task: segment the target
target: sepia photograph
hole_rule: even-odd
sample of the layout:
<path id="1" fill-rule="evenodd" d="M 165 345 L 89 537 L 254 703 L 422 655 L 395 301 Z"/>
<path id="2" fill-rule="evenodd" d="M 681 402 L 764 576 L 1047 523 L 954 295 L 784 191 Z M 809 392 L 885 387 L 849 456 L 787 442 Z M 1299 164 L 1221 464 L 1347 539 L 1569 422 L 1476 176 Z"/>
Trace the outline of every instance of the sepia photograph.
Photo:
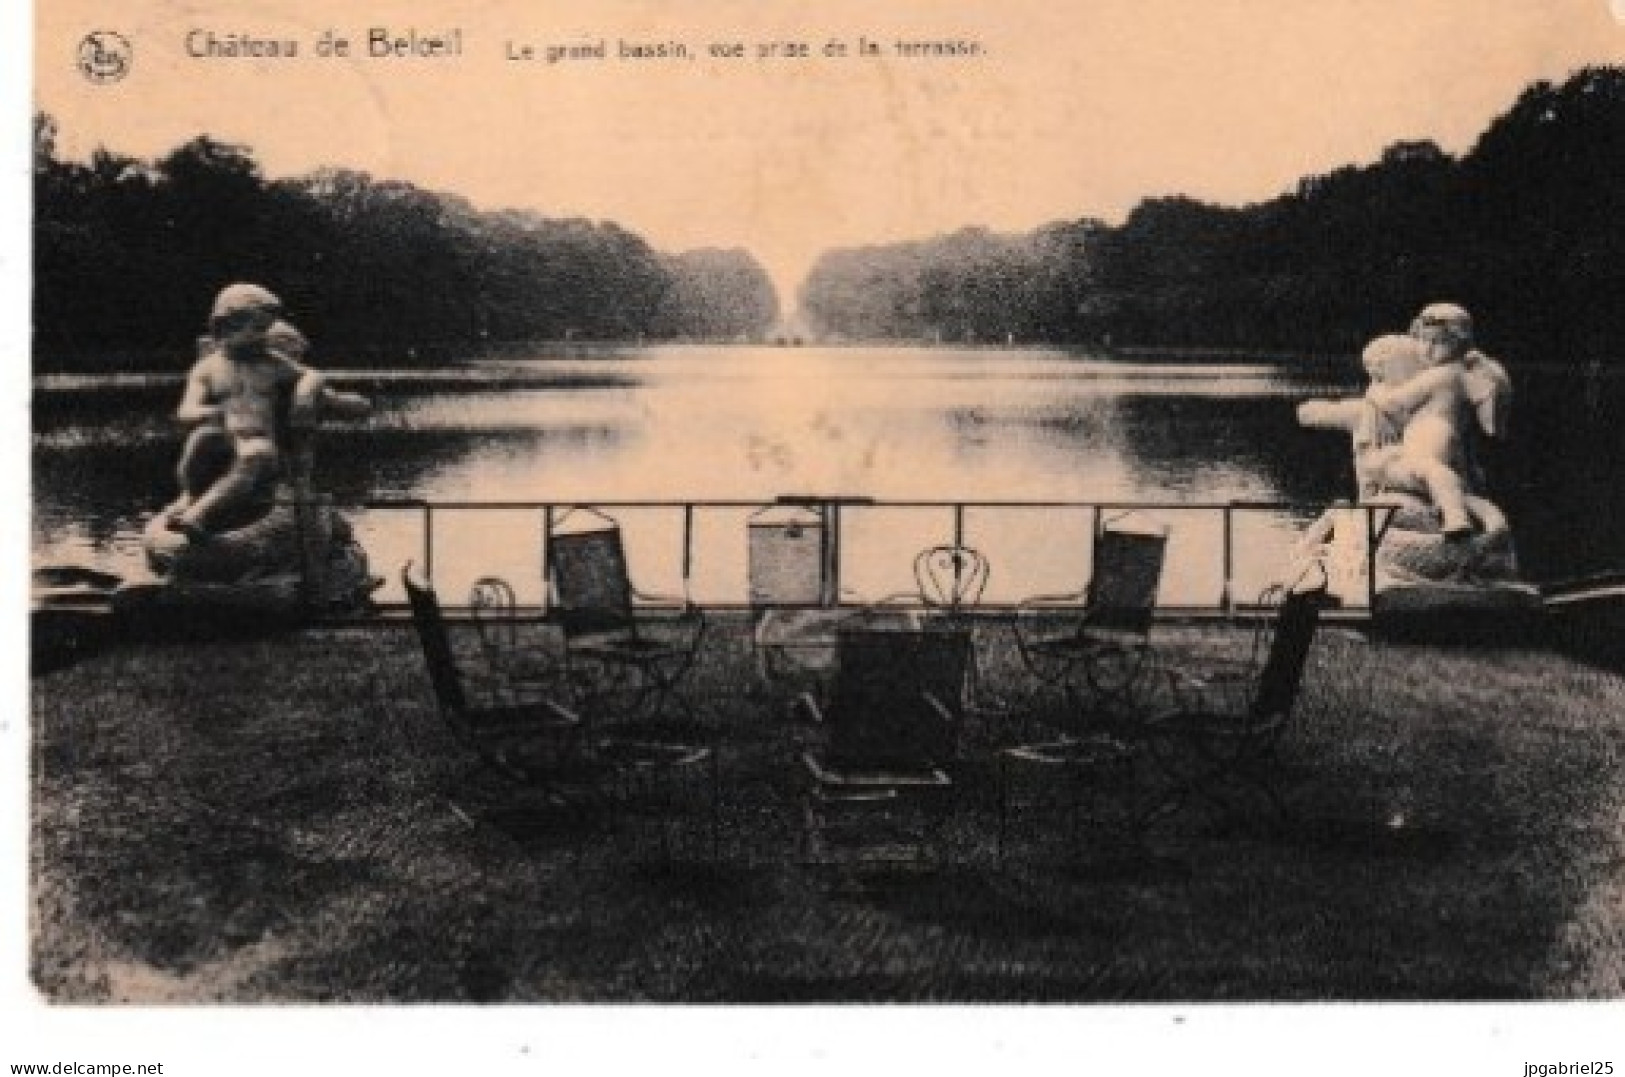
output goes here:
<path id="1" fill-rule="evenodd" d="M 94 1029 L 122 1013 L 178 1021 L 363 1007 L 413 1034 L 473 1015 L 628 1014 L 625 1028 L 748 1029 L 763 1062 L 827 1013 L 846 1061 L 910 1064 L 888 1026 L 951 1045 L 975 1021 L 1072 1029 L 1117 1013 L 1143 1037 L 1115 1063 L 1163 1073 L 1152 1053 L 1233 1030 L 1390 1013 L 1459 1030 L 1467 1072 L 1608 1074 L 1624 1057 L 1625 920 L 1625 5 L 1616 0 L 1028 1 L 392 0 L 351 8 L 304 0 L 49 0 L 32 10 L 32 69 L 9 115 L 31 137 L 7 292 L 29 609 L 7 739 L 16 757 L 14 989 L 25 1012 Z M 55 1034 L 10 1072 L 165 1072 L 162 1040 L 142 1057 Z M 496 1072 L 558 1068 L 545 1042 L 482 1043 Z M 1511 1035 L 1533 1008 L 1568 1015 L 1573 1030 Z M 1013 1030 L 990 1059 L 1036 1067 Z"/>

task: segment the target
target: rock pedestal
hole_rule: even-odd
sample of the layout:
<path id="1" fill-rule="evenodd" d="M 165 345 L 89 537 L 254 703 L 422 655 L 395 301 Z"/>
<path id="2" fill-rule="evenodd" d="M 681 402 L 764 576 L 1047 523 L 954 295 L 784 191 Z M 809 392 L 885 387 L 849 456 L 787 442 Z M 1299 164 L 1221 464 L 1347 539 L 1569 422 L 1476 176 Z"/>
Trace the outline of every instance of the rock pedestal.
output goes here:
<path id="1" fill-rule="evenodd" d="M 328 495 L 298 493 L 290 484 L 280 484 L 264 514 L 245 525 L 194 540 L 166 526 L 171 507 L 150 520 L 142 535 L 152 580 L 128 582 L 115 597 L 123 608 L 210 606 L 285 616 L 363 608 L 376 584 L 369 571 L 368 561 L 347 521 L 334 510 Z"/>

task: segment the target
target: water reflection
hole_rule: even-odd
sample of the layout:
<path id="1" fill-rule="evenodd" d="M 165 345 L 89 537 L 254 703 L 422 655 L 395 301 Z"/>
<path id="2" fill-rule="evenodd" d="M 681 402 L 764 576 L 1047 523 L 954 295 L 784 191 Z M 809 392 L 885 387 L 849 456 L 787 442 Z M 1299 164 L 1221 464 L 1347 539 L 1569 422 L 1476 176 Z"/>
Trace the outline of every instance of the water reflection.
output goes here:
<path id="1" fill-rule="evenodd" d="M 608 358 L 538 360 L 474 368 L 474 381 L 369 379 L 379 411 L 365 423 L 325 434 L 319 464 L 320 483 L 344 504 L 392 494 L 438 500 L 770 499 L 784 493 L 837 493 L 890 499 L 1152 501 L 1281 500 L 1317 507 L 1353 491 L 1346 444 L 1335 435 L 1301 430 L 1292 417 L 1296 398 L 1355 390 L 1350 371 L 1134 366 L 1080 360 L 1057 352 L 665 348 Z M 36 404 L 34 543 L 39 559 L 85 562 L 121 571 L 137 558 L 141 521 L 172 496 L 179 436 L 167 419 L 177 387 L 46 397 Z M 1620 509 L 1618 439 L 1603 445 L 1606 421 L 1564 422 L 1560 381 L 1549 378 L 1519 401 L 1519 431 L 1551 432 L 1544 458 L 1526 455 L 1510 471 L 1507 504 L 1520 528 L 1532 573 L 1559 575 L 1564 544 L 1587 566 L 1617 564 L 1618 540 L 1591 517 Z M 1087 521 L 1027 513 L 970 516 L 967 537 L 994 557 L 990 598 L 1075 586 L 1086 567 Z M 538 580 L 539 519 L 524 512 L 442 518 L 436 530 L 437 574 L 510 570 Z M 951 518 L 926 512 L 853 524 L 851 577 L 867 592 L 906 588 L 912 552 L 952 536 Z M 744 515 L 722 513 L 697 523 L 692 582 L 708 597 L 742 598 Z M 1176 518 L 1171 557 L 1195 575 L 1171 580 L 1168 601 L 1206 596 L 1214 587 L 1222 537 L 1196 513 Z M 627 531 L 635 562 L 658 590 L 682 584 L 671 520 L 652 516 Z M 374 512 L 357 522 L 379 569 L 389 572 L 422 547 L 417 515 Z M 1245 544 L 1249 565 L 1266 566 L 1280 555 L 1294 522 L 1276 518 Z M 1619 415 L 1616 381 L 1594 409 L 1597 416 Z M 1554 523 L 1568 539 L 1550 542 Z"/>

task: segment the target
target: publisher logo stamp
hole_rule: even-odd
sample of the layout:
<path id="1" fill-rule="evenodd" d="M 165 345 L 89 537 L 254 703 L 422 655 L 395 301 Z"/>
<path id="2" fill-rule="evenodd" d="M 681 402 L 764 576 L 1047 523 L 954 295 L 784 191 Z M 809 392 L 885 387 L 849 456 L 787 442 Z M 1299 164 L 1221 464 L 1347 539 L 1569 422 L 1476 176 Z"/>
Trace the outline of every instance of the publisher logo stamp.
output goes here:
<path id="1" fill-rule="evenodd" d="M 133 62 L 133 50 L 128 40 L 121 34 L 111 31 L 94 31 L 84 36 L 79 45 L 77 55 L 78 67 L 87 80 L 97 84 L 106 84 L 119 81 L 129 73 Z"/>

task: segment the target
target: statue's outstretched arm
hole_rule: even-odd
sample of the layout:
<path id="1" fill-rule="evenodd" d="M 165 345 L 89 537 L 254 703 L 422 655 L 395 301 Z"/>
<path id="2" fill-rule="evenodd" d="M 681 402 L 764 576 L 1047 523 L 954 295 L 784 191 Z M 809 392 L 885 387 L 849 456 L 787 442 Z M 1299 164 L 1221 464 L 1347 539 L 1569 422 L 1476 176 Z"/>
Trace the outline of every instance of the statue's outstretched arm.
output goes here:
<path id="1" fill-rule="evenodd" d="M 370 413 L 372 408 L 371 401 L 367 398 L 358 394 L 336 390 L 328 387 L 322 396 L 322 408 L 342 417 L 361 417 Z"/>
<path id="2" fill-rule="evenodd" d="M 298 381 L 295 393 L 295 413 L 302 425 L 312 425 L 324 414 L 331 414 L 343 417 L 361 417 L 371 412 L 371 402 L 358 394 L 343 392 L 333 389 L 328 383 L 326 375 L 316 370 L 307 370 Z"/>
<path id="3" fill-rule="evenodd" d="M 1316 429 L 1328 429 L 1350 432 L 1360 425 L 1365 404 L 1362 398 L 1337 400 L 1311 400 L 1300 403 L 1296 412 L 1299 425 Z"/>

